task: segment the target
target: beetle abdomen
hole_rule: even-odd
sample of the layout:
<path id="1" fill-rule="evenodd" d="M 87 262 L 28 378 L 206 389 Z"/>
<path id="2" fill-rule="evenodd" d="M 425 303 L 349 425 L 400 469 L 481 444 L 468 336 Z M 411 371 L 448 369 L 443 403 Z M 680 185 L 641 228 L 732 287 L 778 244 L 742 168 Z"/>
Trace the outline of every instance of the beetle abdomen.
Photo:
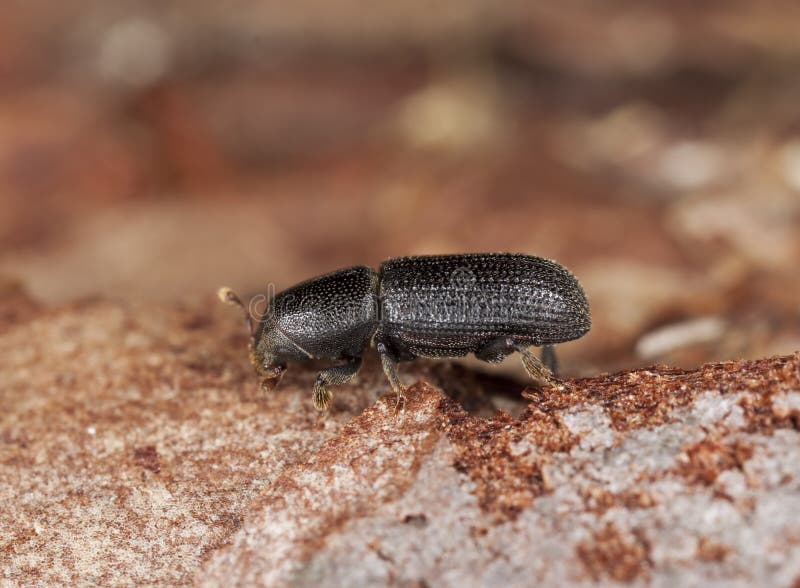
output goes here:
<path id="1" fill-rule="evenodd" d="M 589 308 L 584 292 L 572 274 L 560 265 L 542 258 L 517 254 L 465 254 L 396 258 L 383 263 L 380 270 L 381 334 L 397 342 L 395 347 L 408 349 L 415 355 L 462 355 L 497 337 L 511 336 L 534 345 L 552 344 L 578 338 L 587 332 L 590 326 Z"/>

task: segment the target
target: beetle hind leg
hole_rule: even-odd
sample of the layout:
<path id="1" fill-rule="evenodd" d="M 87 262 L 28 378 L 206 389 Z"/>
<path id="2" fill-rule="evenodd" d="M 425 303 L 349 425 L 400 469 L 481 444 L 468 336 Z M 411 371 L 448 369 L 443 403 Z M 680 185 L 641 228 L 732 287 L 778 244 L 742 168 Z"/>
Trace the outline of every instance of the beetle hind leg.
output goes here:
<path id="1" fill-rule="evenodd" d="M 328 387 L 343 384 L 353 379 L 358 373 L 361 367 L 362 359 L 359 357 L 352 360 L 348 363 L 328 368 L 320 372 L 314 384 L 312 400 L 315 408 L 319 411 L 324 411 L 328 409 L 332 401 L 333 394 Z"/>
<path id="2" fill-rule="evenodd" d="M 515 351 L 520 353 L 524 368 L 531 378 L 539 384 L 547 385 L 555 381 L 555 376 L 551 370 L 555 365 L 555 355 L 551 346 L 544 346 L 541 360 L 530 350 L 527 344 L 517 341 L 512 337 L 499 337 L 488 342 L 475 352 L 475 356 L 480 360 L 492 363 L 500 362 L 506 356 Z"/>
<path id="3" fill-rule="evenodd" d="M 558 375 L 558 363 L 554 345 L 543 345 L 541 351 L 541 361 L 548 370 L 554 375 Z"/>
<path id="4" fill-rule="evenodd" d="M 474 353 L 475 357 L 480 360 L 490 363 L 499 363 L 507 356 L 517 350 L 512 339 L 503 337 L 498 337 L 487 342 Z"/>
<path id="5" fill-rule="evenodd" d="M 549 385 L 555 382 L 556 378 L 552 371 L 524 344 L 520 343 L 513 344 L 515 350 L 520 353 L 523 365 L 527 373 L 537 383 L 543 385 Z"/>

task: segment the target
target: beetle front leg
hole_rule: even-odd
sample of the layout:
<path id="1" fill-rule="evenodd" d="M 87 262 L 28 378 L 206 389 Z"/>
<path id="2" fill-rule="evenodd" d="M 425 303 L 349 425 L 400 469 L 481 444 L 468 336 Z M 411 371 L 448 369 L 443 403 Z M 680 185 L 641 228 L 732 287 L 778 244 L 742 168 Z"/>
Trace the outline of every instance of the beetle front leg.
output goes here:
<path id="1" fill-rule="evenodd" d="M 327 410 L 331 403 L 334 394 L 327 388 L 330 386 L 341 385 L 351 380 L 356 376 L 360 369 L 362 364 L 362 358 L 358 357 L 343 365 L 335 366 L 326 369 L 320 372 L 314 384 L 312 400 L 315 408 L 319 411 L 323 411 Z"/>
<path id="2" fill-rule="evenodd" d="M 376 348 L 380 356 L 383 369 L 386 375 L 392 389 L 397 397 L 396 409 L 401 402 L 405 403 L 404 387 L 399 377 L 397 370 L 397 361 L 390 353 L 388 349 L 384 343 L 378 341 Z"/>

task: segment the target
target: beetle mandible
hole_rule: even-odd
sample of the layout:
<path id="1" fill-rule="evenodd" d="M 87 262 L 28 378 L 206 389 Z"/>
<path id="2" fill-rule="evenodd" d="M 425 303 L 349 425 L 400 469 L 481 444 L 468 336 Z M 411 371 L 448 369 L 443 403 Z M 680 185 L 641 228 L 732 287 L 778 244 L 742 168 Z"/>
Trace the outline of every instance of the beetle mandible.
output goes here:
<path id="1" fill-rule="evenodd" d="M 400 257 L 383 262 L 378 272 L 367 266 L 351 267 L 310 279 L 273 296 L 256 325 L 236 293 L 225 287 L 218 292 L 222 301 L 244 308 L 250 332 L 249 356 L 266 389 L 275 388 L 290 362 L 324 358 L 341 363 L 320 371 L 313 388 L 313 402 L 318 411 L 327 410 L 333 397 L 330 386 L 344 384 L 355 377 L 361 366 L 364 349 L 372 342 L 379 353 L 384 371 L 399 402 L 404 399 L 404 388 L 397 372 L 397 363 L 421 357 L 443 358 L 463 356 L 471 352 L 480 360 L 493 363 L 514 352 L 519 352 L 526 371 L 540 386 L 554 383 L 555 357 L 552 345 L 582 337 L 591 327 L 589 305 L 580 283 L 565 267 L 544 258 L 512 253 L 465 254 Z M 541 360 L 528 348 L 532 346 L 542 346 Z"/>

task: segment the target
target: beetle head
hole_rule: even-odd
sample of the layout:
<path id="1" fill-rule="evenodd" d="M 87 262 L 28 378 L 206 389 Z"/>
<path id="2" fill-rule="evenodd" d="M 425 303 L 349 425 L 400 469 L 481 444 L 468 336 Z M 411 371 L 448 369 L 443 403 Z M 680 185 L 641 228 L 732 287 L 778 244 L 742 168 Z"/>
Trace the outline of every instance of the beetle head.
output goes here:
<path id="1" fill-rule="evenodd" d="M 275 388 L 280 381 L 286 369 L 286 364 L 279 361 L 276 355 L 270 351 L 269 347 L 266 343 L 263 329 L 256 329 L 250 312 L 235 292 L 229 288 L 221 288 L 217 293 L 221 301 L 229 305 L 240 307 L 244 313 L 249 337 L 249 359 L 261 381 L 261 389 L 270 390 Z"/>

